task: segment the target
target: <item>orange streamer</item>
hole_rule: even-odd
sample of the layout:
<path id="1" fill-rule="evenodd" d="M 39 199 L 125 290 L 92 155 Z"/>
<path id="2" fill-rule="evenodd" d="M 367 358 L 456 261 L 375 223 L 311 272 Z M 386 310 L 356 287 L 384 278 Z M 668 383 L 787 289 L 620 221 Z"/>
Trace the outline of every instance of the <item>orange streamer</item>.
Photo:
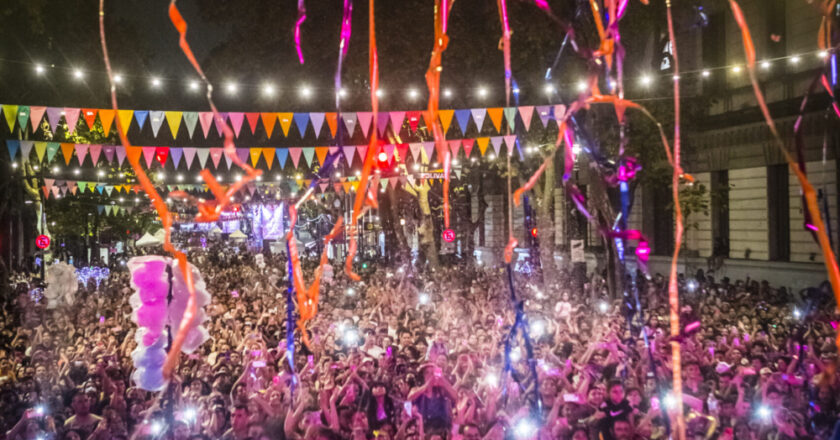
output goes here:
<path id="1" fill-rule="evenodd" d="M 677 267 L 683 232 L 683 218 L 679 200 L 679 188 L 681 171 L 680 166 L 680 100 L 678 56 L 671 9 L 671 0 L 666 0 L 666 5 L 668 29 L 674 64 L 674 106 L 675 122 L 674 129 L 672 191 L 674 203 L 675 217 L 675 245 L 670 268 L 669 287 L 669 308 L 672 355 L 673 383 L 672 391 L 676 401 L 676 433 L 678 439 L 685 439 L 685 422 L 683 408 L 681 368 L 681 349 L 678 337 L 680 333 L 679 310 L 679 294 L 677 282 Z"/>
<path id="2" fill-rule="evenodd" d="M 369 61 L 372 110 L 373 114 L 370 141 L 359 182 L 359 187 L 356 194 L 350 225 L 351 234 L 349 246 L 345 264 L 345 272 L 352 280 L 358 281 L 362 278 L 353 271 L 353 260 L 357 251 L 357 240 L 355 232 L 358 224 L 358 219 L 364 214 L 363 205 L 367 200 L 368 206 L 376 206 L 376 195 L 375 188 L 372 194 L 368 192 L 368 183 L 376 152 L 377 140 L 376 136 L 378 113 L 379 107 L 377 93 L 379 82 L 378 57 L 375 35 L 375 20 L 374 13 L 375 0 L 370 0 L 369 7 Z"/>
<path id="3" fill-rule="evenodd" d="M 428 68 L 425 77 L 429 93 L 429 97 L 426 120 L 431 122 L 431 127 L 435 142 L 437 156 L 443 160 L 444 168 L 443 203 L 445 228 L 449 228 L 450 220 L 449 186 L 450 182 L 449 174 L 451 169 L 451 154 L 438 116 L 439 112 L 440 77 L 442 69 L 442 54 L 446 49 L 448 45 L 447 25 L 449 13 L 454 0 L 436 0 L 434 12 L 435 40 Z"/>
<path id="4" fill-rule="evenodd" d="M 730 0 L 730 5 L 737 24 L 740 28 L 747 62 L 747 67 L 756 99 L 777 146 L 785 158 L 790 168 L 795 174 L 801 186 L 806 202 L 806 207 L 811 216 L 823 257 L 827 272 L 837 304 L 840 304 L 840 271 L 826 231 L 817 200 L 817 194 L 807 177 L 787 150 L 780 136 L 760 88 L 755 71 L 755 51 L 748 25 L 739 4 L 734 0 Z M 840 348 L 840 331 L 835 341 L 836 345 Z"/>

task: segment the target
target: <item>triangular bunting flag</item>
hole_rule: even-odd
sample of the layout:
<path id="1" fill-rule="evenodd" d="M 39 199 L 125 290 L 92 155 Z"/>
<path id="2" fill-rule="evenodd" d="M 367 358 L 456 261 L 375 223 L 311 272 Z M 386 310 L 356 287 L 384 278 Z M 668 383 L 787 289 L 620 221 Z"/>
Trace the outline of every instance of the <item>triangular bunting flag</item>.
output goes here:
<path id="1" fill-rule="evenodd" d="M 217 117 L 213 117 L 213 121 L 216 129 L 220 136 L 224 136 L 224 127 L 226 126 L 228 115 L 226 112 L 219 112 Z"/>
<path id="2" fill-rule="evenodd" d="M 21 105 L 18 109 L 18 117 L 17 117 L 20 129 L 22 132 L 26 130 L 26 128 L 29 124 L 30 112 L 30 106 Z"/>
<path id="3" fill-rule="evenodd" d="M 63 111 L 61 108 L 51 107 L 46 108 L 47 119 L 49 123 L 52 133 L 55 134 L 60 122 L 60 119 L 62 115 Z"/>
<path id="4" fill-rule="evenodd" d="M 536 106 L 536 110 L 544 128 L 547 127 L 548 122 L 551 117 L 551 106 Z"/>
<path id="5" fill-rule="evenodd" d="M 458 157 L 458 154 L 460 150 L 461 144 L 461 140 L 459 139 L 457 140 L 449 140 L 448 142 L 450 150 L 452 154 L 452 158 L 454 159 Z"/>
<path id="6" fill-rule="evenodd" d="M 169 153 L 172 160 L 173 166 L 176 170 L 178 168 L 183 154 L 183 149 L 181 148 L 173 147 L 169 149 Z"/>
<path id="7" fill-rule="evenodd" d="M 118 121 L 122 128 L 126 133 L 129 131 L 132 119 L 134 116 L 134 110 L 118 110 L 117 115 L 119 121 Z M 48 110 L 48 117 L 49 115 L 49 108 Z"/>
<path id="8" fill-rule="evenodd" d="M 28 161 L 35 141 L 20 141 L 20 146 L 23 160 Z M 20 126 L 22 127 L 26 127 L 26 123 Z"/>
<path id="9" fill-rule="evenodd" d="M 149 116 L 152 128 L 153 136 L 157 137 L 160 128 L 163 122 L 164 122 L 165 114 L 163 111 L 150 111 Z"/>
<path id="10" fill-rule="evenodd" d="M 309 113 L 295 113 L 293 118 L 298 129 L 301 138 L 305 137 L 306 131 L 309 121 Z"/>
<path id="11" fill-rule="evenodd" d="M 114 187 L 110 185 L 106 185 L 105 187 L 105 191 L 108 196 L 111 196 L 112 192 Z"/>
<path id="12" fill-rule="evenodd" d="M 109 164 L 113 163 L 114 159 L 114 155 L 116 150 L 116 147 L 112 145 L 107 145 L 103 146 L 103 152 Z"/>
<path id="13" fill-rule="evenodd" d="M 191 167 L 195 157 L 197 149 L 193 147 L 184 147 L 183 150 L 184 157 L 186 168 L 189 170 Z"/>
<path id="14" fill-rule="evenodd" d="M 147 168 L 151 168 L 152 164 L 155 159 L 155 153 L 156 147 L 152 146 L 143 146 L 142 149 L 142 153 L 146 163 Z"/>
<path id="15" fill-rule="evenodd" d="M 83 165 L 85 158 L 86 157 L 88 152 L 89 146 L 88 144 L 75 144 L 76 155 L 80 166 Z"/>
<path id="16" fill-rule="evenodd" d="M 508 155 L 512 155 L 515 147 L 516 147 L 516 135 L 508 135 L 503 137 L 507 148 Z"/>
<path id="17" fill-rule="evenodd" d="M 364 137 L 367 138 L 373 117 L 373 114 L 370 112 L 357 112 L 354 116 L 358 119 L 358 123 L 361 127 L 362 132 Z"/>
<path id="18" fill-rule="evenodd" d="M 10 132 L 14 132 L 15 122 L 17 118 L 18 105 L 2 105 L 2 110 L 8 124 Z"/>
<path id="19" fill-rule="evenodd" d="M 328 183 L 319 183 L 319 187 L 321 191 L 321 193 L 324 193 L 329 185 Z"/>
<path id="20" fill-rule="evenodd" d="M 387 162 L 391 162 L 393 158 L 394 154 L 395 146 L 392 144 L 387 144 L 383 146 L 383 148 L 387 157 Z"/>
<path id="21" fill-rule="evenodd" d="M 79 191 L 83 194 L 84 194 L 87 188 L 87 182 L 83 181 L 77 181 L 76 184 Z"/>
<path id="22" fill-rule="evenodd" d="M 355 146 L 344 146 L 343 148 L 342 146 L 344 156 L 348 167 L 351 167 L 352 165 L 354 154 L 356 149 Z"/>
<path id="23" fill-rule="evenodd" d="M 61 150 L 65 160 L 66 165 L 70 166 L 69 165 L 69 163 L 73 156 L 73 153 L 75 148 L 75 144 L 71 143 L 62 143 L 61 146 Z"/>
<path id="24" fill-rule="evenodd" d="M 399 158 L 400 161 L 404 162 L 407 160 L 408 150 L 409 147 L 407 143 L 397 144 L 397 151 Z"/>
<path id="25" fill-rule="evenodd" d="M 302 149 L 304 157 L 306 160 L 307 165 L 311 168 L 312 166 L 312 162 L 314 158 L 315 152 L 313 147 L 307 147 Z"/>
<path id="26" fill-rule="evenodd" d="M 169 147 L 162 146 L 155 148 L 155 158 L 162 167 L 164 167 L 167 159 L 169 156 Z"/>
<path id="27" fill-rule="evenodd" d="M 260 116 L 264 128 L 266 132 L 266 136 L 269 140 L 271 138 L 274 128 L 278 118 L 276 113 L 261 113 Z"/>
<path id="28" fill-rule="evenodd" d="M 423 142 L 422 145 L 423 146 L 424 162 L 429 162 L 432 158 L 432 154 L 435 148 L 435 143 L 433 142 Z"/>
<path id="29" fill-rule="evenodd" d="M 176 139 L 178 133 L 182 118 L 183 112 L 177 111 L 166 111 L 165 116 L 172 135 L 173 139 Z"/>
<path id="30" fill-rule="evenodd" d="M 365 162 L 368 149 L 368 145 L 358 145 L 360 146 L 356 146 L 357 153 L 359 156 L 363 164 Z"/>
<path id="31" fill-rule="evenodd" d="M 291 147 L 287 150 L 289 150 L 289 155 L 291 156 L 293 165 L 297 169 L 299 165 L 299 161 L 302 150 L 300 147 Z"/>
<path id="32" fill-rule="evenodd" d="M 503 114 L 503 108 L 487 108 L 486 112 L 490 119 L 493 125 L 497 132 L 501 132 L 501 125 Z M 478 119 L 476 119 L 476 124 L 478 124 Z M 481 128 L 479 125 L 479 132 Z M 475 110 L 472 111 L 475 112 Z"/>
<path id="33" fill-rule="evenodd" d="M 415 133 L 417 131 L 421 117 L 421 111 L 410 111 L 405 113 L 405 116 L 409 123 L 411 133 Z"/>
<path id="34" fill-rule="evenodd" d="M 279 120 L 284 136 L 288 137 L 289 130 L 291 126 L 293 118 L 293 113 L 276 113 Z"/>
<path id="35" fill-rule="evenodd" d="M 563 119 L 565 115 L 566 111 L 566 106 L 562 104 L 559 104 L 554 106 L 554 117 L 555 121 L 559 121 Z"/>
<path id="36" fill-rule="evenodd" d="M 289 153 L 288 149 L 286 148 L 277 148 L 275 150 L 279 165 L 281 170 L 285 167 Z"/>
<path id="37" fill-rule="evenodd" d="M 418 143 L 410 143 L 409 146 L 412 157 L 412 158 L 415 162 L 418 161 L 418 156 L 422 147 L 422 144 Z"/>
<path id="38" fill-rule="evenodd" d="M 387 179 L 392 189 L 396 188 L 398 181 L 399 180 L 395 177 L 391 177 Z"/>
<path id="39" fill-rule="evenodd" d="M 134 117 L 140 129 L 141 130 L 142 130 L 149 114 L 149 111 L 145 111 L 135 110 L 134 113 Z"/>
<path id="40" fill-rule="evenodd" d="M 275 148 L 263 148 L 262 151 L 263 156 L 265 159 L 268 169 L 271 170 L 274 161 L 275 153 Z"/>
<path id="41" fill-rule="evenodd" d="M 466 133 L 468 122 L 469 124 L 470 113 L 470 109 L 463 109 L 459 110 L 455 110 L 455 117 L 458 123 L 462 133 Z"/>
<path id="42" fill-rule="evenodd" d="M 335 138 L 337 131 L 338 124 L 337 123 L 337 113 L 333 112 L 325 113 L 325 118 L 331 134 L 331 137 Z"/>
<path id="43" fill-rule="evenodd" d="M 233 130 L 236 138 L 238 138 L 244 121 L 244 113 L 240 112 L 229 112 L 228 115 Z"/>
<path id="44" fill-rule="evenodd" d="M 98 162 L 102 150 L 102 146 L 94 144 L 89 146 L 89 152 L 93 165 L 96 166 Z"/>
<path id="45" fill-rule="evenodd" d="M 496 156 L 499 156 L 500 148 L 503 141 L 503 138 L 500 136 L 495 136 L 490 138 Z"/>
<path id="46" fill-rule="evenodd" d="M 195 128 L 199 117 L 197 112 L 183 112 L 182 114 L 183 120 L 187 129 L 190 139 L 192 139 Z"/>
<path id="47" fill-rule="evenodd" d="M 205 138 L 209 137 L 209 131 L 212 125 L 213 121 L 213 116 L 212 112 L 198 112 L 198 118 L 202 128 Z"/>
<path id="48" fill-rule="evenodd" d="M 329 153 L 329 148 L 327 147 L 315 147 L 315 153 L 318 159 L 320 165 L 323 166 L 325 162 L 328 151 Z"/>
<path id="49" fill-rule="evenodd" d="M 504 114 L 507 125 L 511 132 L 515 131 L 515 117 L 517 111 L 515 107 L 505 107 L 504 110 Z"/>
<path id="50" fill-rule="evenodd" d="M 471 154 L 475 140 L 473 139 L 463 139 L 463 146 L 465 154 L 465 157 L 469 158 Z"/>
<path id="51" fill-rule="evenodd" d="M 378 113 L 377 122 L 377 129 L 380 137 L 384 137 L 388 124 L 390 118 L 387 112 Z"/>
<path id="52" fill-rule="evenodd" d="M 431 131 L 435 121 L 433 115 L 430 111 L 426 110 L 421 112 L 422 117 L 424 121 L 425 126 L 430 133 Z M 451 122 L 451 117 L 450 120 Z M 445 130 L 444 133 L 445 135 Z"/>
<path id="53" fill-rule="evenodd" d="M 56 142 L 48 142 L 47 145 L 47 162 L 51 162 L 59 150 L 60 144 Z"/>
<path id="54" fill-rule="evenodd" d="M 476 125 L 478 131 L 481 132 L 483 125 L 484 120 L 488 110 L 485 108 L 476 108 L 471 110 L 471 114 Z M 500 117 L 501 115 L 501 109 L 499 109 Z"/>
<path id="55" fill-rule="evenodd" d="M 47 108 L 44 106 L 30 106 L 30 123 L 34 134 L 37 131 L 40 125 L 42 119 L 45 113 Z"/>
<path id="56" fill-rule="evenodd" d="M 207 160 L 210 154 L 210 149 L 206 148 L 200 148 L 196 150 L 200 168 L 202 169 L 206 168 L 206 166 Z M 221 156 L 220 154 L 219 157 Z"/>
<path id="57" fill-rule="evenodd" d="M 84 119 L 89 130 L 92 130 L 96 120 L 97 113 L 96 109 L 85 108 L 81 110 L 83 119 Z"/>
<path id="58" fill-rule="evenodd" d="M 252 165 L 252 167 L 257 167 L 257 163 L 258 163 L 262 152 L 262 148 L 250 148 L 249 151 L 250 161 Z"/>
<path id="59" fill-rule="evenodd" d="M 219 169 L 219 163 L 224 153 L 222 148 L 210 148 L 209 151 L 210 156 L 211 156 L 214 167 L 214 168 Z"/>
<path id="60" fill-rule="evenodd" d="M 455 111 L 450 109 L 451 110 L 442 110 L 438 111 L 441 124 L 444 134 L 447 133 L 452 121 Z M 428 128 L 431 129 L 431 127 Z"/>
<path id="61" fill-rule="evenodd" d="M 257 127 L 260 116 L 260 113 L 254 112 L 247 112 L 249 113 L 245 113 L 245 117 L 248 122 L 250 128 L 252 132 L 252 136 L 254 134 Z"/>
<path id="62" fill-rule="evenodd" d="M 75 133 L 77 125 L 81 110 L 80 108 L 76 108 L 66 107 L 64 110 L 64 114 L 66 122 L 68 127 L 67 132 L 71 134 Z"/>
<path id="63" fill-rule="evenodd" d="M 18 151 L 20 147 L 20 141 L 11 139 L 6 141 L 9 154 L 11 160 L 15 160 Z M 71 153 L 72 155 L 72 150 Z M 69 159 L 68 162 L 69 164 Z"/>
<path id="64" fill-rule="evenodd" d="M 116 147 L 116 153 L 119 165 L 122 166 L 127 156 L 126 148 L 120 145 Z M 135 150 L 139 152 L 139 149 Z"/>
<path id="65" fill-rule="evenodd" d="M 45 142 L 35 142 L 34 146 L 39 162 L 43 162 L 47 147 L 47 143 Z"/>
<path id="66" fill-rule="evenodd" d="M 47 192 L 51 192 L 55 181 L 55 179 L 44 178 L 44 181 Z"/>
<path id="67" fill-rule="evenodd" d="M 520 106 L 518 108 L 519 114 L 524 126 L 526 131 L 529 131 L 532 117 L 534 109 L 534 106 Z"/>
<path id="68" fill-rule="evenodd" d="M 325 113 L 310 113 L 309 115 L 314 131 L 316 138 L 318 138 L 320 134 L 323 123 L 325 119 Z"/>
<path id="69" fill-rule="evenodd" d="M 116 113 L 113 109 L 99 109 L 99 117 L 103 130 L 104 134 L 106 137 L 110 135 L 110 130 L 111 130 Z"/>

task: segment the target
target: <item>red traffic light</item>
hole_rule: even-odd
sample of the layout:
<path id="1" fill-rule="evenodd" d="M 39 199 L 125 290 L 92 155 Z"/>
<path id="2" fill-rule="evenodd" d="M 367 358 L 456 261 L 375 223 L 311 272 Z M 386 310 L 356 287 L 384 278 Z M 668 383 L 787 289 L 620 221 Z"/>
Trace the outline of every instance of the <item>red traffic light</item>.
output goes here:
<path id="1" fill-rule="evenodd" d="M 536 238 L 538 235 L 538 228 L 535 227 L 531 229 L 530 232 L 532 236 L 532 237 Z"/>

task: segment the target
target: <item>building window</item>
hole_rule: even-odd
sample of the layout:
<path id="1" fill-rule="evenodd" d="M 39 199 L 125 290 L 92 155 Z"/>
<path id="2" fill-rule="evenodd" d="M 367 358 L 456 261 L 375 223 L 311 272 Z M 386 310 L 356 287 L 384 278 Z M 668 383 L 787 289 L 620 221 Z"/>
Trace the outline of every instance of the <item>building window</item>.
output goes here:
<path id="1" fill-rule="evenodd" d="M 713 244 L 713 248 L 712 255 L 718 257 L 729 258 L 729 187 L 728 170 L 722 170 L 711 172 L 711 204 Z"/>
<path id="2" fill-rule="evenodd" d="M 789 188 L 788 166 L 784 164 L 769 166 L 767 170 L 767 187 L 768 221 L 769 259 L 776 261 L 788 261 L 790 257 L 790 231 Z"/>

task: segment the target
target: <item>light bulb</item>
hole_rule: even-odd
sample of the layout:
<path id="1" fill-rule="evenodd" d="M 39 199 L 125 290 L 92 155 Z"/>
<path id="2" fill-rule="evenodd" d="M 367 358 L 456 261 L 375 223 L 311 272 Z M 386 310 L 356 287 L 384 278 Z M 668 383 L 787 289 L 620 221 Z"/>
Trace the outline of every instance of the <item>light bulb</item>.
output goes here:
<path id="1" fill-rule="evenodd" d="M 479 87 L 478 91 L 477 92 L 479 97 L 481 98 L 485 98 L 488 94 L 488 90 L 484 87 Z"/>
<path id="2" fill-rule="evenodd" d="M 113 79 L 114 83 L 119 84 L 121 84 L 123 80 L 123 79 L 122 75 L 118 74 L 114 74 L 113 77 Z"/>
<path id="3" fill-rule="evenodd" d="M 452 97 L 452 93 L 451 89 L 447 88 L 448 89 L 444 89 L 443 93 L 445 98 L 450 98 Z"/>
<path id="4" fill-rule="evenodd" d="M 162 83 L 160 78 L 154 77 L 152 77 L 151 82 L 151 86 L 155 88 L 159 88 L 160 87 Z"/>
<path id="5" fill-rule="evenodd" d="M 653 80 L 651 76 L 649 75 L 643 75 L 640 79 L 640 81 L 641 85 L 645 86 L 649 86 L 652 82 Z"/>
<path id="6" fill-rule="evenodd" d="M 189 82 L 188 86 L 191 91 L 197 91 L 199 88 L 199 82 L 195 80 L 193 80 Z"/>
<path id="7" fill-rule="evenodd" d="M 36 74 L 41 75 L 44 73 L 45 73 L 45 69 L 43 65 L 39 64 L 36 64 L 35 66 L 35 70 Z"/>
<path id="8" fill-rule="evenodd" d="M 78 69 L 74 69 L 73 74 L 74 78 L 78 80 L 80 80 L 84 77 L 84 73 L 82 70 Z"/>
<path id="9" fill-rule="evenodd" d="M 303 86 L 300 90 L 300 93 L 301 97 L 305 98 L 309 98 L 311 96 L 312 92 L 311 88 L 307 86 Z"/>

